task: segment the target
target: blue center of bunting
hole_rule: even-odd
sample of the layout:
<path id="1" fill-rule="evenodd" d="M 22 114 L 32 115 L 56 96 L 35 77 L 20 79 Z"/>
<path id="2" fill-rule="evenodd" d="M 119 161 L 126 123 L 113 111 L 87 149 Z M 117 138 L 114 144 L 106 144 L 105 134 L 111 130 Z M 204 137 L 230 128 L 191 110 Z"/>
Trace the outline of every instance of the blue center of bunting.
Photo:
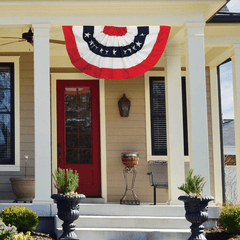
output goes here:
<path id="1" fill-rule="evenodd" d="M 144 44 L 146 37 L 149 33 L 149 27 L 137 27 L 138 31 L 138 33 L 135 37 L 133 42 L 131 44 L 124 46 L 119 47 L 115 46 L 105 46 L 100 43 L 93 37 L 94 33 L 94 27 L 92 26 L 84 26 L 83 29 L 83 38 L 86 43 L 87 43 L 89 48 L 93 53 L 102 57 L 121 58 L 130 56 L 141 50 Z"/>

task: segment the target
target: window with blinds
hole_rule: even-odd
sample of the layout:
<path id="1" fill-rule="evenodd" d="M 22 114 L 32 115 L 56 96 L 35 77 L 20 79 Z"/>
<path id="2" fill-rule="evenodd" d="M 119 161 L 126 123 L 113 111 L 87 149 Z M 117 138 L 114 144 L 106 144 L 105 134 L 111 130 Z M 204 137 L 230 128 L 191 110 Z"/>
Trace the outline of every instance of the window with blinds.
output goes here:
<path id="1" fill-rule="evenodd" d="M 150 77 L 150 93 L 151 123 L 152 145 L 152 155 L 156 155 L 165 156 L 167 155 L 167 137 L 166 114 L 166 108 L 165 85 L 165 77 Z M 184 155 L 187 156 L 188 154 L 188 141 L 187 118 L 187 111 L 186 88 L 186 81 L 185 77 L 182 77 L 182 90 L 183 120 L 184 146 Z"/>
<path id="2" fill-rule="evenodd" d="M 151 112 L 151 122 L 152 144 L 152 155 L 167 155 L 167 141 L 166 120 L 166 111 L 165 90 L 165 82 L 164 77 L 150 77 L 150 84 Z"/>
<path id="3" fill-rule="evenodd" d="M 15 164 L 14 157 L 14 85 L 13 87 L 14 79 L 14 63 L 0 63 L 0 164 Z"/>

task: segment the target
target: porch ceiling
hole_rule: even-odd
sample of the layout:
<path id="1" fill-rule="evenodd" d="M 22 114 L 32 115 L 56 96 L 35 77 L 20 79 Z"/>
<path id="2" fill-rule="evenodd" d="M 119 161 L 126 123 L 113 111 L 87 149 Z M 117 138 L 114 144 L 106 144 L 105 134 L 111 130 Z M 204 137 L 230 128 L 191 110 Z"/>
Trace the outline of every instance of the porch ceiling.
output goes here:
<path id="1" fill-rule="evenodd" d="M 206 64 L 209 66 L 216 66 L 220 64 L 229 58 L 233 56 L 234 52 L 233 46 L 235 45 L 239 45 L 240 43 L 240 24 L 236 23 L 232 24 L 226 23 L 222 23 L 220 24 L 206 24 L 206 26 L 204 30 L 205 38 L 205 48 Z"/>

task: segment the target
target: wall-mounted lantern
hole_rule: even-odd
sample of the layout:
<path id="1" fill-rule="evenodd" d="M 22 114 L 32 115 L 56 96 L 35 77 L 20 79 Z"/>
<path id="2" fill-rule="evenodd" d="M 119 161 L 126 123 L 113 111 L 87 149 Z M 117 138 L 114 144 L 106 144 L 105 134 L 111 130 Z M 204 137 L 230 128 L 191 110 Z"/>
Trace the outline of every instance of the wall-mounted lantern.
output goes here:
<path id="1" fill-rule="evenodd" d="M 121 118 L 122 117 L 128 117 L 129 115 L 130 107 L 131 103 L 129 99 L 127 99 L 125 94 L 123 94 L 122 98 L 120 98 L 118 102 L 118 106 Z"/>

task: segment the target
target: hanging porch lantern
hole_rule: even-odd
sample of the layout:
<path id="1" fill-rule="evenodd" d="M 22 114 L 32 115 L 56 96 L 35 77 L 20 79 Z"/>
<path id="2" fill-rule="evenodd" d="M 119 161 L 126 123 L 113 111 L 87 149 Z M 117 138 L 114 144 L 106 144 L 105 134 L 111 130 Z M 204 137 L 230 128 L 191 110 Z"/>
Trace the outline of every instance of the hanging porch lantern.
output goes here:
<path id="1" fill-rule="evenodd" d="M 121 118 L 122 117 L 128 117 L 129 115 L 130 107 L 131 103 L 129 99 L 127 99 L 125 94 L 124 93 L 121 99 L 120 97 L 120 100 L 118 102 L 118 106 Z"/>

